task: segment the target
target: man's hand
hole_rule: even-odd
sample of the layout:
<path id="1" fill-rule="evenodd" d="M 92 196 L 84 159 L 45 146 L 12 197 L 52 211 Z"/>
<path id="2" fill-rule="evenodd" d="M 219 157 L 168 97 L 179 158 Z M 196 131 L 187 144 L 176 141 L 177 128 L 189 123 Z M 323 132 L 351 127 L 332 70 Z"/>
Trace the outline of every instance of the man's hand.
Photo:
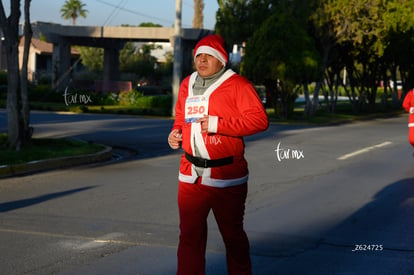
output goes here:
<path id="1" fill-rule="evenodd" d="M 201 125 L 201 133 L 207 133 L 208 131 L 209 116 L 208 115 L 204 115 L 204 117 L 197 120 L 196 123 L 200 123 Z"/>
<path id="2" fill-rule="evenodd" d="M 173 149 L 177 149 L 180 148 L 182 140 L 182 136 L 181 131 L 175 129 L 169 134 L 168 139 L 169 146 Z"/>
<path id="3" fill-rule="evenodd" d="M 410 107 L 409 113 L 412 114 L 414 113 L 414 107 Z"/>

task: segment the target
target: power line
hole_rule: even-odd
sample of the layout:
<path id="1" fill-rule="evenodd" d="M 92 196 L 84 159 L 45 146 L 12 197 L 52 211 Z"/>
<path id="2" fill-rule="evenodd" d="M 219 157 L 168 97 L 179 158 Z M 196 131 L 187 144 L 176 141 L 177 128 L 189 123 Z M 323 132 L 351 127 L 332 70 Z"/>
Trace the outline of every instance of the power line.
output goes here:
<path id="1" fill-rule="evenodd" d="M 137 15 L 151 19 L 165 22 L 170 25 L 173 23 L 169 20 L 168 20 L 161 18 L 144 14 L 134 10 L 129 9 L 122 7 L 118 7 L 118 6 L 108 2 L 101 0 L 95 0 L 98 2 L 117 9 L 126 12 L 136 15 Z"/>
<path id="2" fill-rule="evenodd" d="M 113 18 L 114 18 L 117 16 L 113 14 L 117 13 L 118 14 L 122 4 L 123 6 L 122 8 L 126 5 L 127 1 L 128 0 L 125 0 L 125 2 L 123 5 L 124 0 L 121 0 L 118 4 L 111 12 L 108 16 L 104 23 L 101 25 L 105 26 L 106 24 L 111 22 Z"/>
<path id="3" fill-rule="evenodd" d="M 190 4 L 184 1 L 183 4 L 187 6 L 192 8 L 193 9 L 194 9 L 194 5 L 192 4 Z"/>

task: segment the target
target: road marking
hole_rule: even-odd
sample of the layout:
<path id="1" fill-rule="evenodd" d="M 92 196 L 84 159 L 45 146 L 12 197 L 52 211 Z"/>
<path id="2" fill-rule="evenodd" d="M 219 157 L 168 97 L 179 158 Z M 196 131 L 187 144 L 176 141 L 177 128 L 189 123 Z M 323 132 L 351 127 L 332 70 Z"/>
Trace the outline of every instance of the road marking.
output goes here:
<path id="1" fill-rule="evenodd" d="M 104 237 L 112 236 L 116 236 L 113 234 L 118 234 L 117 236 L 122 233 L 116 233 L 108 234 L 100 238 L 89 237 L 77 235 L 67 235 L 63 234 L 46 232 L 36 231 L 23 230 L 13 229 L 0 228 L 0 232 L 11 233 L 26 235 L 30 235 L 44 237 L 58 238 L 65 239 L 77 239 L 85 241 L 90 241 L 100 243 L 104 241 L 108 243 L 115 243 L 132 245 L 136 245 L 139 244 L 135 242 L 123 241 L 107 239 Z"/>
<path id="2" fill-rule="evenodd" d="M 76 235 L 67 235 L 63 234 L 46 232 L 36 231 L 23 230 L 13 229 L 0 228 L 0 232 L 17 234 L 26 235 L 38 236 L 43 237 L 60 239 L 64 239 L 69 240 L 66 242 L 72 241 L 71 247 L 74 247 L 73 242 L 77 244 L 75 247 L 87 248 L 93 246 L 93 244 L 115 244 L 133 246 L 158 246 L 157 244 L 153 244 L 146 242 L 121 240 L 109 239 L 106 237 L 118 237 L 124 234 L 116 232 L 108 234 L 104 236 L 98 238 Z M 174 247 L 167 245 L 162 245 L 165 247 Z"/>
<path id="3" fill-rule="evenodd" d="M 386 146 L 392 144 L 392 142 L 388 141 L 375 145 L 361 149 L 348 154 L 346 154 L 342 156 L 337 158 L 339 160 L 344 160 L 355 156 L 361 154 L 366 153 L 372 150 Z"/>

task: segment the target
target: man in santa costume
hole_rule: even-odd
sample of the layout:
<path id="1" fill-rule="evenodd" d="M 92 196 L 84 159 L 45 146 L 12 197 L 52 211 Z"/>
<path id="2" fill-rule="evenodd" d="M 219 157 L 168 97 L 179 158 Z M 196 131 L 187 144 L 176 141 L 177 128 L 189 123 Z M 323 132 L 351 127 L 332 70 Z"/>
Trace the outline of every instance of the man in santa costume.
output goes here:
<path id="1" fill-rule="evenodd" d="M 262 103 L 251 83 L 246 79 L 226 67 L 228 58 L 223 39 L 218 35 L 208 35 L 199 41 L 194 50 L 194 60 L 196 71 L 181 82 L 175 110 L 176 115 L 174 124 L 168 139 L 170 147 L 174 149 L 182 148 L 184 152 L 182 156 L 179 171 L 178 203 L 180 220 L 180 231 L 177 274 L 186 275 L 205 274 L 205 257 L 207 237 L 207 215 L 212 210 L 224 242 L 226 250 L 227 269 L 229 274 L 251 274 L 251 264 L 249 250 L 249 242 L 243 226 L 245 203 L 247 192 L 248 170 L 247 163 L 244 157 L 244 137 L 266 130 L 268 126 L 268 119 Z"/>
<path id="2" fill-rule="evenodd" d="M 414 148 L 414 89 L 411 89 L 406 95 L 403 102 L 403 107 L 408 113 L 409 111 L 409 121 L 408 125 L 409 129 L 409 142 Z"/>

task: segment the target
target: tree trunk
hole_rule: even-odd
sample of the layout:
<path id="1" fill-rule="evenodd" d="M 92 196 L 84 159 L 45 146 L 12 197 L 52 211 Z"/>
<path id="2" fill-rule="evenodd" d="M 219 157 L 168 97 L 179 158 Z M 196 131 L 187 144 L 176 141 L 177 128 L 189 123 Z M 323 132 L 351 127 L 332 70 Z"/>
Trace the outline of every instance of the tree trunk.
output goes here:
<path id="1" fill-rule="evenodd" d="M 30 47 L 32 35 L 32 30 L 30 22 L 30 0 L 25 0 L 24 13 L 25 17 L 24 34 L 24 50 L 22 63 L 21 76 L 21 108 L 22 132 L 21 141 L 24 145 L 30 142 L 32 132 L 29 127 L 30 123 L 30 109 L 28 97 L 28 69 L 27 71 Z"/>
<path id="2" fill-rule="evenodd" d="M 20 138 L 20 126 L 19 99 L 19 70 L 18 49 L 19 37 L 18 29 L 21 12 L 20 11 L 20 0 L 13 0 L 10 2 L 11 6 L 10 16 L 6 18 L 4 10 L 3 4 L 0 5 L 0 27 L 2 28 L 5 38 L 6 55 L 7 59 L 7 77 L 8 81 L 7 100 L 8 132 L 8 143 L 9 147 L 19 150 L 21 145 Z"/>
<path id="3" fill-rule="evenodd" d="M 304 94 L 305 104 L 304 113 L 305 117 L 306 117 L 310 116 L 311 106 L 310 94 L 309 91 L 308 84 L 306 81 L 304 84 L 303 82 Z"/>
<path id="4" fill-rule="evenodd" d="M 22 74 L 20 74 L 19 65 L 19 22 L 21 14 L 20 7 L 20 0 L 13 0 L 9 2 L 11 4 L 9 17 L 6 16 L 2 2 L 0 2 L 0 26 L 6 38 L 4 42 L 6 50 L 7 64 L 7 77 L 8 81 L 7 100 L 8 137 L 8 146 L 13 149 L 18 150 L 30 139 L 31 132 L 29 128 L 29 105 L 27 93 L 27 66 L 30 42 L 31 41 L 30 12 L 30 4 L 31 0 L 25 0 L 25 32 L 26 38 L 25 45 L 25 49 L 22 67 Z"/>
<path id="5" fill-rule="evenodd" d="M 9 45 L 13 43 L 11 43 L 12 37 L 9 36 L 6 40 L 10 42 L 6 42 L 7 60 L 7 66 L 8 70 L 7 77 L 8 81 L 7 104 L 8 126 L 8 143 L 9 147 L 14 149 L 19 150 L 21 146 L 20 137 L 20 125 L 19 102 L 18 98 L 19 82 L 18 53 L 18 46 Z"/>

